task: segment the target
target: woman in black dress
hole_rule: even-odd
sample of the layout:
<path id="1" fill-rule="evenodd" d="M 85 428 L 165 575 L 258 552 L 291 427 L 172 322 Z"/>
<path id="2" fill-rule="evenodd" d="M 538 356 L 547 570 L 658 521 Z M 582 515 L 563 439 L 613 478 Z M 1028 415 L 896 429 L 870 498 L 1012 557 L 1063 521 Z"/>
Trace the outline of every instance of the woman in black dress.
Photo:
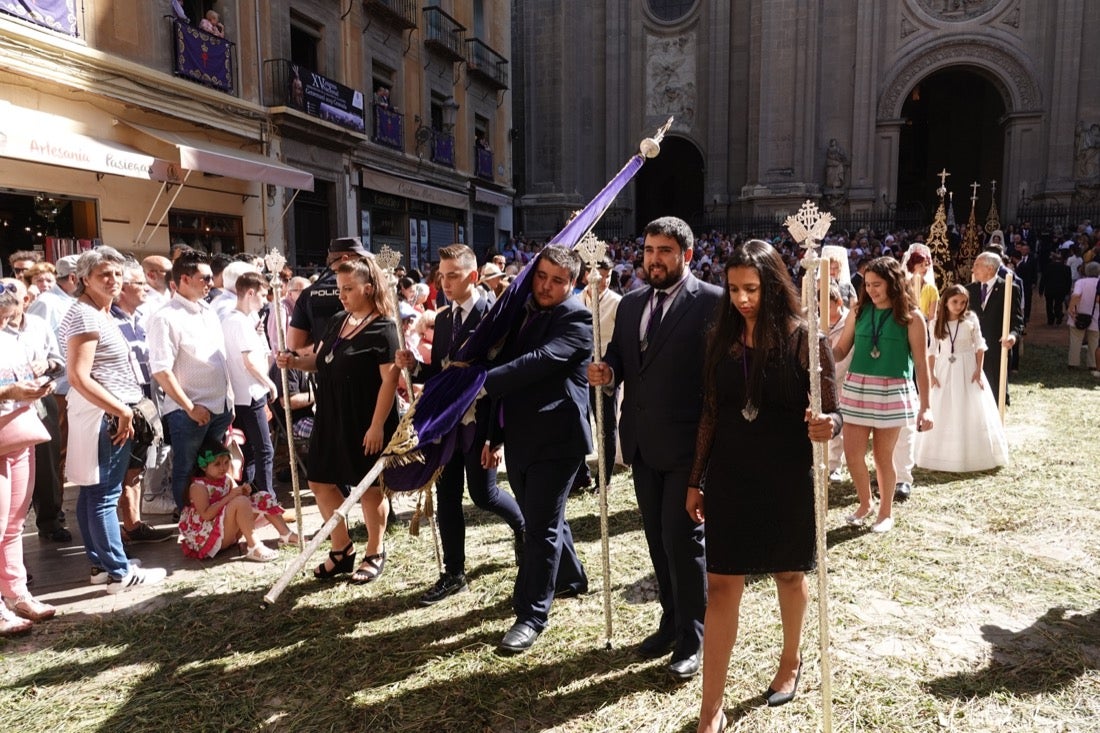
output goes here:
<path id="1" fill-rule="evenodd" d="M 317 372 L 316 415 L 308 453 L 309 485 L 323 517 L 326 522 L 347 496 L 345 486 L 357 484 L 369 471 L 398 426 L 398 416 L 395 396 L 399 373 L 392 364 L 398 345 L 393 294 L 380 268 L 370 258 L 343 262 L 335 271 L 342 311 L 334 315 L 314 353 L 303 356 L 291 353 L 278 355 L 278 366 Z M 366 583 L 374 580 L 383 572 L 386 556 L 383 541 L 390 506 L 379 485 L 372 486 L 362 497 L 362 509 L 369 533 L 363 561 L 352 575 L 351 582 Z M 331 534 L 332 549 L 327 560 L 315 569 L 314 576 L 324 580 L 353 570 L 356 554 L 345 523 L 340 523 Z"/>
<path id="2" fill-rule="evenodd" d="M 801 666 L 799 646 L 808 593 L 805 573 L 814 567 L 815 535 L 811 440 L 825 443 L 839 431 L 833 361 L 825 333 L 820 336 L 823 415 L 809 415 L 808 337 L 797 295 L 780 254 L 769 244 L 753 239 L 736 249 L 724 266 L 730 303 L 721 309 L 709 334 L 704 377 L 705 398 L 693 466 L 689 480 L 686 507 L 694 522 L 705 522 L 708 588 L 703 644 L 703 678 L 699 732 L 721 730 L 725 721 L 722 704 L 731 651 L 737 635 L 739 607 L 747 575 L 769 573 L 776 580 L 783 631 L 783 646 L 779 666 L 764 696 L 771 707 L 793 699 Z"/>

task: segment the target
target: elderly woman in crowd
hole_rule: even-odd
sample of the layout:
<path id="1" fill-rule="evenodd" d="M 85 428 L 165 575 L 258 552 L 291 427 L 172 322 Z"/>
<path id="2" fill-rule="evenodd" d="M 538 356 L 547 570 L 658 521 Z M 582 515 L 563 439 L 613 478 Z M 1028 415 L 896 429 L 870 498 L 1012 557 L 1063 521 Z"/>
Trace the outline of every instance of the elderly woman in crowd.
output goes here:
<path id="1" fill-rule="evenodd" d="M 1100 338 L 1098 323 L 1100 319 L 1100 306 L 1097 302 L 1098 286 L 1100 282 L 1100 262 L 1092 261 L 1084 265 L 1084 276 L 1078 279 L 1074 285 L 1068 308 L 1069 341 L 1068 364 L 1070 368 L 1078 368 L 1081 363 L 1081 345 L 1086 342 L 1086 365 L 1096 376 L 1100 376 L 1095 356 Z M 1080 328 L 1076 317 L 1080 315 L 1091 315 L 1091 319 L 1085 328 Z"/>
<path id="2" fill-rule="evenodd" d="M 27 590 L 27 576 L 23 561 L 22 532 L 32 498 L 35 468 L 34 444 L 48 440 L 48 433 L 40 421 L 32 403 L 52 392 L 53 385 L 43 379 L 36 379 L 22 349 L 6 327 L 19 310 L 18 295 L 5 287 L 0 292 L 0 595 L 4 596 L 0 609 L 0 637 L 27 631 L 34 622 L 50 618 L 57 612 L 54 608 L 35 599 Z"/>
<path id="3" fill-rule="evenodd" d="M 79 486 L 77 517 L 91 569 L 91 583 L 104 585 L 111 595 L 165 579 L 166 571 L 160 568 L 142 568 L 129 560 L 124 550 L 116 512 L 131 454 L 135 414 L 133 407 L 143 397 L 127 342 L 110 310 L 122 290 L 124 257 L 111 247 L 101 247 L 82 254 L 77 263 L 75 301 L 60 323 L 59 338 L 67 357 L 67 373 L 71 388 L 68 401 L 69 432 L 66 471 L 68 479 Z"/>

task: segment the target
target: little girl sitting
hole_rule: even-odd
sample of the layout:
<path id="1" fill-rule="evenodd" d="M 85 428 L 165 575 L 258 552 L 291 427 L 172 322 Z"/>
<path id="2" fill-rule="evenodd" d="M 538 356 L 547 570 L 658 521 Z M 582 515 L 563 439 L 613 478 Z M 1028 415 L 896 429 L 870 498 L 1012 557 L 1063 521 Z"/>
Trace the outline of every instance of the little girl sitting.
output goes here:
<path id="1" fill-rule="evenodd" d="M 268 562 L 277 559 L 278 553 L 254 539 L 254 529 L 270 522 L 279 532 L 280 544 L 298 544 L 298 536 L 290 530 L 282 517 L 284 510 L 269 492 L 253 492 L 248 484 L 238 485 L 229 473 L 231 466 L 231 456 L 228 448 L 214 441 L 206 441 L 199 450 L 193 481 L 188 491 L 188 503 L 181 512 L 179 526 L 183 552 L 187 556 L 202 559 L 209 558 L 243 539 L 247 542 L 246 560 Z"/>

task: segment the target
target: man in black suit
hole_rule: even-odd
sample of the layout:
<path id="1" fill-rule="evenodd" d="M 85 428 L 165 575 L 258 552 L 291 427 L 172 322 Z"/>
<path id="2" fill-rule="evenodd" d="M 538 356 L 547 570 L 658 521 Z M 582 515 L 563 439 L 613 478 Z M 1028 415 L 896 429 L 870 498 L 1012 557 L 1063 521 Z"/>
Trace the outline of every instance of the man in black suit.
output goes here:
<path id="1" fill-rule="evenodd" d="M 500 643 L 503 651 L 517 653 L 530 648 L 548 624 L 548 614 L 553 598 L 587 593 L 588 580 L 574 547 L 570 527 L 565 518 L 566 498 L 591 446 L 585 367 L 592 353 L 591 313 L 572 293 L 581 265 L 572 251 L 560 246 L 545 247 L 530 275 L 532 281 L 531 294 L 487 374 L 484 389 L 493 402 L 492 429 L 502 428 L 509 482 L 519 502 L 525 522 L 524 552 L 515 584 L 513 606 L 517 619 Z M 483 447 L 483 459 L 487 465 L 499 460 L 494 440 Z"/>
<path id="2" fill-rule="evenodd" d="M 1022 288 L 1023 298 L 1023 321 L 1025 325 L 1029 322 L 1035 286 L 1038 274 L 1037 264 L 1028 244 L 1022 241 L 1019 235 L 1015 235 L 1015 248 L 1019 258 L 1015 270 Z"/>
<path id="3" fill-rule="evenodd" d="M 474 504 L 501 517 L 513 531 L 518 565 L 524 534 L 524 520 L 518 505 L 511 495 L 499 489 L 496 482 L 496 467 L 483 461 L 482 449 L 488 433 L 489 417 L 489 400 L 480 400 L 477 407 L 475 424 L 461 426 L 454 454 L 444 466 L 436 484 L 436 514 L 443 553 L 444 571 L 434 586 L 424 593 L 419 600 L 420 605 L 432 605 L 467 588 L 464 547 L 465 529 L 463 510 L 463 476 Z M 453 244 L 439 250 L 439 271 L 443 291 L 451 304 L 438 313 L 435 322 L 430 364 L 420 364 L 410 350 L 397 351 L 395 362 L 397 368 L 410 368 L 415 382 L 425 381 L 442 370 L 489 309 L 490 304 L 476 284 L 478 279 L 476 256 L 470 247 L 463 244 Z"/>
<path id="4" fill-rule="evenodd" d="M 1011 294 L 1010 317 L 1008 335 L 1002 339 L 1006 290 L 1005 280 L 997 275 L 1002 263 L 998 255 L 992 252 L 983 252 L 976 257 L 972 269 L 974 280 L 966 286 L 970 297 L 970 309 L 977 314 L 983 336 L 988 347 L 983 363 L 983 368 L 996 398 L 1000 388 L 1000 370 L 1002 346 L 1011 349 L 1016 343 L 1023 328 L 1022 288 L 1015 282 Z M 1008 393 L 1006 384 L 1006 405 Z"/>
<path id="5" fill-rule="evenodd" d="M 626 384 L 619 422 L 623 460 L 632 465 L 634 484 L 649 551 L 657 579 L 662 613 L 658 629 L 641 643 L 638 651 L 647 658 L 673 652 L 667 670 L 677 679 L 687 679 L 697 674 L 706 602 L 705 557 L 702 525 L 694 522 L 686 511 L 687 482 L 695 448 L 696 431 L 702 408 L 702 381 L 705 332 L 723 294 L 721 288 L 698 281 L 686 267 L 692 260 L 694 237 L 687 223 L 674 217 L 663 217 L 646 225 L 643 259 L 648 284 L 625 295 L 620 303 L 614 334 L 602 361 L 589 366 L 588 376 L 592 386 Z"/>

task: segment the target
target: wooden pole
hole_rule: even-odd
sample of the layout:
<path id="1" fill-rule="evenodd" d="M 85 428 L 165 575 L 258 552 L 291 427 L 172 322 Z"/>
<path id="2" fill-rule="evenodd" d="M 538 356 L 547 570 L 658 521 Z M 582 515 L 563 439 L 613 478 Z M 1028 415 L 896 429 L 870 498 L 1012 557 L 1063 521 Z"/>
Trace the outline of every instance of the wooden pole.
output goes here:
<path id="1" fill-rule="evenodd" d="M 1014 274 L 1010 271 L 1005 276 L 1005 288 L 1001 342 L 1001 355 L 998 384 L 998 404 L 1001 421 L 1004 425 L 1006 415 L 1009 350 L 1003 343 L 1011 331 Z"/>

